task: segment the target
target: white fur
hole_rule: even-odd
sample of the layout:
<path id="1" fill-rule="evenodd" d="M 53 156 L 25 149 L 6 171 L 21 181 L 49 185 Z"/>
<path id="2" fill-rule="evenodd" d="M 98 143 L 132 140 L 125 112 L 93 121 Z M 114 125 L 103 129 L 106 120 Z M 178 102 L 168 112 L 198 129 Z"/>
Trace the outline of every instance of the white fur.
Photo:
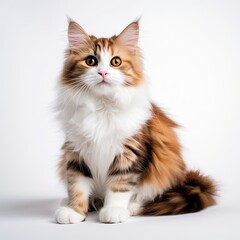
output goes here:
<path id="1" fill-rule="evenodd" d="M 108 191 L 105 197 L 104 207 L 101 210 L 99 214 L 99 218 L 101 222 L 109 223 L 113 223 L 122 222 L 126 221 L 130 215 L 128 208 L 129 203 L 132 196 L 132 192 L 116 192 Z"/>
<path id="2" fill-rule="evenodd" d="M 80 176 L 77 181 L 77 182 L 74 186 L 76 190 L 76 191 L 80 192 L 85 196 L 87 197 L 85 198 L 88 198 L 92 192 L 93 185 L 93 181 L 92 179 L 88 177 Z"/>
<path id="3" fill-rule="evenodd" d="M 120 207 L 127 208 L 128 206 L 133 193 L 131 191 L 125 192 L 117 192 L 107 191 L 105 198 L 104 205 L 105 208 L 112 207 Z"/>
<path id="4" fill-rule="evenodd" d="M 128 209 L 130 213 L 131 216 L 135 216 L 140 214 L 141 210 L 141 205 L 142 207 L 141 203 L 139 203 L 136 201 L 131 201 L 129 204 Z"/>
<path id="5" fill-rule="evenodd" d="M 152 200 L 158 195 L 162 193 L 158 190 L 147 184 L 144 184 L 144 185 L 137 189 L 136 201 L 140 203 L 143 202 L 150 200 Z"/>
<path id="6" fill-rule="evenodd" d="M 80 151 L 81 155 L 91 171 L 94 179 L 95 192 L 97 195 L 104 196 L 105 190 L 107 172 L 116 155 L 122 152 L 124 141 L 138 132 L 146 121 L 150 116 L 150 105 L 145 91 L 145 87 L 143 86 L 136 88 L 121 88 L 115 93 L 109 96 L 97 96 L 89 92 L 87 93 L 76 92 L 76 90 L 70 89 L 61 89 L 59 99 L 62 100 L 59 107 L 60 112 L 59 116 L 66 135 L 66 139 L 70 141 L 76 151 Z"/>
<path id="7" fill-rule="evenodd" d="M 62 206 L 57 209 L 55 214 L 55 218 L 58 223 L 67 224 L 72 223 L 76 223 L 80 222 L 84 220 L 86 216 L 82 215 L 83 214 L 78 213 L 71 208 L 69 207 Z"/>
<path id="8" fill-rule="evenodd" d="M 99 214 L 99 218 L 100 222 L 107 223 L 118 223 L 127 221 L 130 215 L 130 213 L 128 209 L 121 207 L 111 207 L 107 208 L 102 208 Z"/>

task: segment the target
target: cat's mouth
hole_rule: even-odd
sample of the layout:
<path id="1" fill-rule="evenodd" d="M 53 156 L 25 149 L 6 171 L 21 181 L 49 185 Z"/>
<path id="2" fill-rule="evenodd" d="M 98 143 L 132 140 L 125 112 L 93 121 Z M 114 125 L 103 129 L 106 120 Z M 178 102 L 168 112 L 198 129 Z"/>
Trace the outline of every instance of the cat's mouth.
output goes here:
<path id="1" fill-rule="evenodd" d="M 103 80 L 99 82 L 98 85 L 109 85 L 110 87 L 110 83 L 108 82 L 104 79 L 101 79 Z"/>

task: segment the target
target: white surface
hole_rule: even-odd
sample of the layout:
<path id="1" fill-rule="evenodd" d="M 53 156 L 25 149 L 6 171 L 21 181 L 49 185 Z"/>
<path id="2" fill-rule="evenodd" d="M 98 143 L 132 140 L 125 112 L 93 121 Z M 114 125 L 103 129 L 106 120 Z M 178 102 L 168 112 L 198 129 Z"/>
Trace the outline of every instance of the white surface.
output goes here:
<path id="1" fill-rule="evenodd" d="M 29 240 L 34 239 L 38 240 L 47 239 L 57 239 L 61 240 L 67 239 L 76 240 L 85 238 L 88 239 L 104 239 L 109 240 L 113 239 L 117 240 L 126 239 L 181 239 L 185 240 L 200 239 L 239 239 L 240 235 L 238 231 L 239 221 L 239 209 L 236 205 L 228 206 L 221 205 L 195 214 L 176 216 L 152 217 L 132 217 L 127 223 L 113 224 L 105 224 L 99 223 L 96 213 L 90 213 L 86 221 L 78 224 L 58 224 L 52 221 L 53 210 L 59 204 L 59 200 L 53 199 L 43 200 L 39 199 L 37 200 L 19 200 L 2 205 L 5 209 L 1 211 L 0 226 L 0 238 L 4 240 L 13 239 Z"/>
<path id="2" fill-rule="evenodd" d="M 1 118 L 0 131 L 1 135 L 0 172 L 0 239 L 79 239 L 85 237 L 89 239 L 103 238 L 108 239 L 136 238 L 141 239 L 151 238 L 174 239 L 239 239 L 240 235 L 237 228 L 240 211 L 239 206 L 239 184 L 240 150 L 239 143 L 240 129 L 239 125 L 240 119 L 240 1 L 136 1 L 69 1 L 65 0 L 39 1 L 0 1 L 0 29 L 1 33 L 0 44 L 0 100 Z M 142 15 L 140 44 L 144 52 L 147 74 L 151 84 L 152 98 L 158 103 L 176 120 L 183 126 L 178 132 L 182 143 L 184 156 L 188 165 L 193 168 L 199 168 L 204 172 L 211 175 L 220 183 L 220 198 L 217 206 L 196 214 L 181 216 L 170 216 L 153 218 L 133 217 L 128 223 L 117 225 L 105 225 L 98 223 L 96 215 L 92 215 L 83 223 L 76 225 L 58 225 L 53 223 L 53 214 L 61 199 L 65 193 L 57 178 L 56 167 L 59 151 L 63 138 L 51 111 L 52 102 L 55 96 L 54 87 L 62 66 L 64 49 L 67 43 L 66 31 L 67 27 L 66 14 L 76 20 L 90 33 L 99 36 L 110 36 L 121 31 L 128 23 Z"/>

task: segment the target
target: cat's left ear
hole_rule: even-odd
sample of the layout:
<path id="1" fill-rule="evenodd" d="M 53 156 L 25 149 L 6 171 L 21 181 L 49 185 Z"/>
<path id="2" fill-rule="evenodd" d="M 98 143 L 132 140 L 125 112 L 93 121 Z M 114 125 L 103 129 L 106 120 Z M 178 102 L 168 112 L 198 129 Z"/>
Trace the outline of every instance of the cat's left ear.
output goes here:
<path id="1" fill-rule="evenodd" d="M 117 37 L 117 38 L 121 44 L 128 48 L 132 50 L 135 50 L 137 48 L 139 36 L 139 25 L 138 21 L 135 21 L 128 25 Z"/>

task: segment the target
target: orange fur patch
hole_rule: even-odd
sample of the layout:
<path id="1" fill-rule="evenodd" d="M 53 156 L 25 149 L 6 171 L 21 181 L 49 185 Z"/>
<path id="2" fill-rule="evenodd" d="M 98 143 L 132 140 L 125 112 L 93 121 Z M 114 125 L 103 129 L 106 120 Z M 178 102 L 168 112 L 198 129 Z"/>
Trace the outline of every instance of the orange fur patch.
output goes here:
<path id="1" fill-rule="evenodd" d="M 152 105 L 152 110 L 153 112 L 152 117 L 149 122 L 149 133 L 151 141 L 152 149 L 152 161 L 143 179 L 142 180 L 141 185 L 147 184 L 151 186 L 161 193 L 162 192 L 170 188 L 179 182 L 183 181 L 184 177 L 185 169 L 185 165 L 181 156 L 180 150 L 180 146 L 176 135 L 172 127 L 178 126 L 174 122 L 167 117 L 161 110 L 154 105 Z"/>

